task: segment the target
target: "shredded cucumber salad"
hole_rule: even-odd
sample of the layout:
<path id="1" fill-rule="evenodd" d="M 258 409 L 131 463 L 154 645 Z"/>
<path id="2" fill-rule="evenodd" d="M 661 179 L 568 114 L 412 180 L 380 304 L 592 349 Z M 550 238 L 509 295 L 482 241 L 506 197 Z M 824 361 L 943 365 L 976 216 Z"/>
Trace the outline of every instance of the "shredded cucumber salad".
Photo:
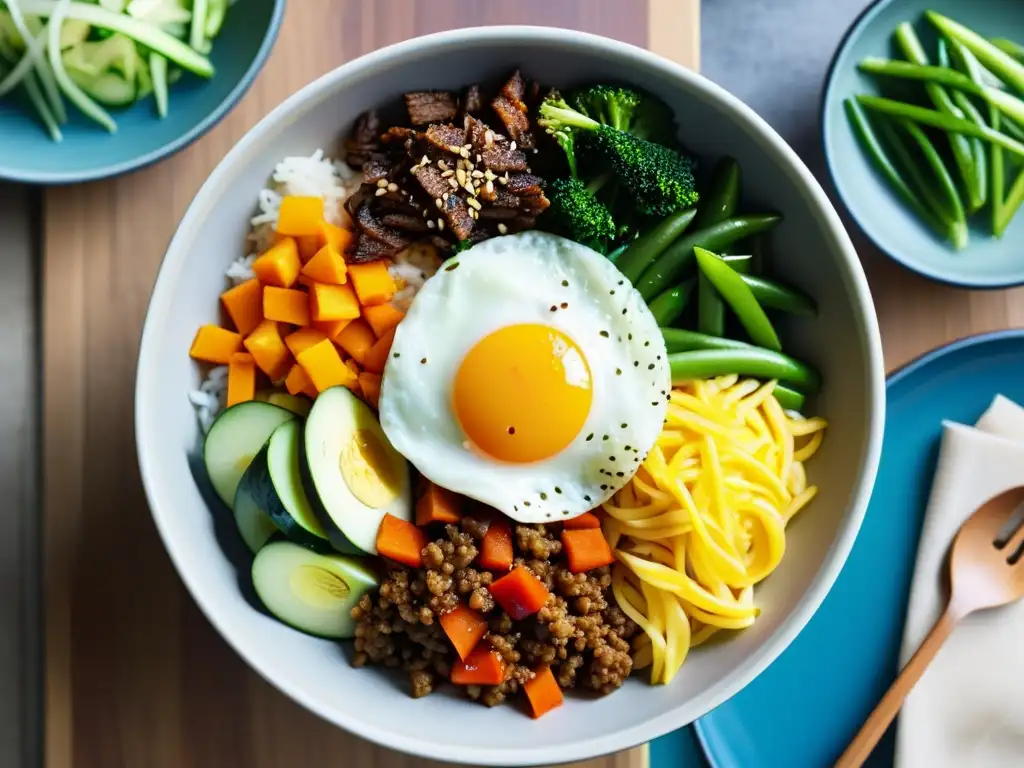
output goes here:
<path id="1" fill-rule="evenodd" d="M 153 95 L 156 115 L 166 117 L 170 106 L 169 88 L 185 71 L 208 80 L 215 72 L 208 56 L 222 27 L 231 0 L 0 0 L 0 99 L 22 92 L 55 142 L 62 140 L 61 126 L 68 120 L 65 100 L 112 134 L 118 128 L 108 109 L 128 106 Z"/>

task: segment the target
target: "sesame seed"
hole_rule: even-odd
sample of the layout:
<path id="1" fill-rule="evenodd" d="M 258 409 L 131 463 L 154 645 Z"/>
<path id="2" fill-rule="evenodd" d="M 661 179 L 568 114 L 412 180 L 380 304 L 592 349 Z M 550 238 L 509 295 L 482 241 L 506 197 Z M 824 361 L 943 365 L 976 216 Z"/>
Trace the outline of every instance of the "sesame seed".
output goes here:
<path id="1" fill-rule="evenodd" d="M 456 172 L 452 170 L 445 170 L 441 175 L 442 178 L 449 178 L 453 176 Z"/>
<path id="2" fill-rule="evenodd" d="M 472 144 L 470 143 L 465 143 L 463 146 L 464 149 L 471 150 L 472 148 Z"/>
<path id="3" fill-rule="evenodd" d="M 479 219 L 479 215 L 477 210 L 473 208 L 470 208 L 468 212 L 471 218 L 475 220 Z M 474 198 L 470 198 L 471 201 Z"/>
<path id="4" fill-rule="evenodd" d="M 460 185 L 459 185 L 458 181 L 454 178 L 449 178 L 448 181 L 449 185 L 454 189 L 458 189 Z"/>
<path id="5" fill-rule="evenodd" d="M 454 145 L 454 144 L 447 147 L 449 151 L 455 154 L 459 154 L 461 151 L 461 147 L 458 145 Z"/>
<path id="6" fill-rule="evenodd" d="M 464 185 L 464 189 L 471 195 L 475 195 L 476 191 L 472 185 L 467 181 Z"/>
<path id="7" fill-rule="evenodd" d="M 436 226 L 435 221 L 431 219 L 427 221 L 427 225 L 429 229 L 434 229 Z"/>
<path id="8" fill-rule="evenodd" d="M 467 202 L 470 206 L 478 211 L 482 208 L 481 203 L 474 197 L 472 197 L 467 200 Z"/>
<path id="9" fill-rule="evenodd" d="M 505 235 L 503 234 L 507 234 L 508 230 L 507 226 L 503 223 L 499 223 L 497 227 L 500 234 Z"/>
<path id="10" fill-rule="evenodd" d="M 438 168 L 443 171 L 447 171 L 448 170 L 448 166 L 446 162 L 442 159 L 439 159 L 437 163 Z"/>
<path id="11" fill-rule="evenodd" d="M 482 155 L 478 153 L 475 156 L 476 162 L 482 162 Z"/>
<path id="12" fill-rule="evenodd" d="M 429 212 L 425 207 L 422 212 L 423 217 L 426 218 L 428 217 L 429 213 Z"/>
<path id="13" fill-rule="evenodd" d="M 507 185 L 508 183 L 508 179 L 504 177 L 499 177 L 497 180 L 503 185 Z"/>
<path id="14" fill-rule="evenodd" d="M 461 168 L 457 170 L 455 175 L 459 185 L 462 186 L 466 184 L 467 179 L 466 172 Z"/>
<path id="15" fill-rule="evenodd" d="M 484 173 L 478 170 L 473 170 L 471 174 L 473 178 L 478 178 L 476 179 L 484 178 Z"/>
<path id="16" fill-rule="evenodd" d="M 430 161 L 427 155 L 423 155 L 421 159 L 420 164 L 421 166 L 425 166 L 429 164 Z"/>
<path id="17" fill-rule="evenodd" d="M 442 198 L 445 201 L 449 200 L 450 194 L 449 192 L 444 192 Z"/>
<path id="18" fill-rule="evenodd" d="M 438 230 L 440 231 L 444 231 L 445 225 L 445 224 L 444 220 L 439 218 L 440 219 L 437 219 Z"/>
<path id="19" fill-rule="evenodd" d="M 397 183 L 392 182 L 392 183 L 387 184 L 387 190 L 390 192 L 397 192 L 399 188 L 397 184 Z"/>
<path id="20" fill-rule="evenodd" d="M 487 130 L 484 135 L 485 145 L 489 146 L 493 144 L 494 140 L 494 134 L 492 130 Z"/>
<path id="21" fill-rule="evenodd" d="M 485 169 L 484 173 L 484 177 L 488 180 L 493 180 L 498 177 L 489 169 Z"/>
<path id="22" fill-rule="evenodd" d="M 385 188 L 379 188 L 375 191 L 375 195 L 379 197 L 385 195 L 386 195 L 388 190 Z"/>
<path id="23" fill-rule="evenodd" d="M 517 148 L 517 143 L 513 140 L 510 145 L 510 150 L 514 152 Z"/>
<path id="24" fill-rule="evenodd" d="M 381 188 L 385 188 L 389 185 L 386 179 L 381 179 L 377 181 L 377 187 Z"/>
<path id="25" fill-rule="evenodd" d="M 435 198 L 435 202 L 436 206 L 439 210 L 443 208 L 443 202 L 441 198 Z"/>
<path id="26" fill-rule="evenodd" d="M 467 158 L 467 160 L 470 156 L 470 152 L 469 149 L 464 147 L 465 148 L 462 148 L 460 153 L 463 158 Z"/>
<path id="27" fill-rule="evenodd" d="M 494 188 L 493 181 L 488 180 L 484 186 L 485 191 L 489 195 L 494 195 Z"/>

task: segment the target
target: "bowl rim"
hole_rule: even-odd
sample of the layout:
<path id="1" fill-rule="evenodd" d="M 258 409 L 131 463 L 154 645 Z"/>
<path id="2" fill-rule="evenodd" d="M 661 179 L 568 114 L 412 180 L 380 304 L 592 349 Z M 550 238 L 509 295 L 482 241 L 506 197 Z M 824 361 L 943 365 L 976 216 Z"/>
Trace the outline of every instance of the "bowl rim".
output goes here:
<path id="1" fill-rule="evenodd" d="M 638 746 L 692 722 L 741 690 L 785 650 L 821 604 L 846 560 L 865 514 L 879 464 L 884 421 L 884 368 L 880 333 L 868 284 L 852 242 L 828 196 L 797 154 L 765 121 L 739 99 L 702 76 L 642 48 L 593 34 L 549 27 L 510 25 L 466 28 L 435 33 L 387 46 L 355 59 L 316 79 L 281 103 L 248 132 L 221 161 L 197 193 L 181 221 L 158 272 L 147 311 L 138 358 L 135 401 L 136 444 L 141 478 L 156 527 L 180 578 L 209 621 L 251 668 L 290 698 L 329 722 L 379 745 L 405 753 L 458 764 L 469 763 L 494 766 L 563 764 Z M 181 277 L 192 233 L 235 166 L 265 132 L 277 130 L 304 103 L 330 91 L 347 78 L 409 56 L 448 49 L 471 43 L 526 45 L 540 42 L 569 49 L 597 49 L 658 71 L 725 108 L 735 120 L 747 125 L 769 152 L 789 167 L 820 216 L 825 231 L 840 253 L 862 334 L 868 379 L 870 416 L 863 442 L 856 481 L 835 538 L 799 604 L 743 663 L 726 674 L 716 686 L 701 692 L 685 707 L 674 708 L 635 726 L 554 746 L 487 749 L 429 743 L 329 710 L 274 671 L 254 664 L 249 641 L 223 622 L 187 565 L 187 546 L 174 540 L 166 522 L 172 515 L 154 489 L 168 485 L 157 480 L 163 470 L 146 428 L 159 408 L 153 396 L 161 352 L 153 340 L 168 313 L 172 284 Z"/>
<path id="2" fill-rule="evenodd" d="M 126 160 L 80 171 L 25 171 L 0 164 L 0 180 L 31 185 L 60 186 L 109 179 L 145 168 L 186 148 L 203 136 L 225 118 L 248 91 L 272 52 L 281 28 L 287 0 L 273 0 L 274 4 L 269 22 L 258 49 L 249 66 L 228 94 L 198 123 L 175 139 L 158 148 Z M 116 134 L 109 134 L 110 140 L 116 140 Z"/>
<path id="3" fill-rule="evenodd" d="M 834 153 L 827 126 L 827 115 L 835 99 L 832 95 L 840 59 L 853 41 L 873 20 L 886 7 L 901 0 L 872 0 L 854 19 L 844 33 L 832 56 L 826 71 L 818 113 L 819 132 L 829 179 L 846 212 L 860 230 L 882 254 L 908 271 L 938 284 L 961 289 L 991 291 L 1024 286 L 1024 279 L 976 280 L 951 278 L 940 269 L 933 269 L 921 264 L 915 265 L 904 258 L 902 254 L 882 246 L 861 218 L 856 215 L 849 204 L 840 179 L 842 175 L 834 158 Z M 966 256 L 970 250 L 969 246 L 960 254 Z"/>

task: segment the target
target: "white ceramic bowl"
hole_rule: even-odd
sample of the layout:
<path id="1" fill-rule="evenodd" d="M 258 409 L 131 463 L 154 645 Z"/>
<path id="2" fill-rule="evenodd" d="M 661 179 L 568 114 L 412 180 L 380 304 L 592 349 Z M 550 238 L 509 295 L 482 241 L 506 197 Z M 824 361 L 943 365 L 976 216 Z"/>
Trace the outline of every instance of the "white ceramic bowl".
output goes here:
<path id="1" fill-rule="evenodd" d="M 823 191 L 797 155 L 750 109 L 710 81 L 641 49 L 599 37 L 550 28 L 504 27 L 467 29 L 420 38 L 374 52 L 329 73 L 291 97 L 251 130 L 217 167 L 194 200 L 168 250 L 152 295 L 142 340 L 136 391 L 137 443 L 142 477 L 156 524 L 182 579 L 213 625 L 254 669 L 292 698 L 324 718 L 363 737 L 401 751 L 445 761 L 493 765 L 536 765 L 575 761 L 637 745 L 692 722 L 740 690 L 786 648 L 821 603 L 843 565 L 861 523 L 876 473 L 884 422 L 884 376 L 880 340 L 869 291 L 854 248 Z M 820 317 L 784 328 L 790 349 L 820 366 L 827 386 L 813 406 L 832 423 L 824 446 L 808 471 L 821 494 L 791 528 L 785 562 L 755 593 L 764 613 L 753 627 L 724 642 L 694 651 L 672 685 L 653 687 L 637 677 L 612 695 L 597 700 L 569 699 L 564 707 L 535 722 L 513 705 L 489 709 L 441 692 L 416 701 L 382 669 L 353 669 L 337 644 L 304 636 L 254 609 L 243 594 L 238 573 L 215 534 L 215 522 L 190 470 L 200 444 L 197 422 L 185 394 L 199 383 L 199 372 L 186 353 L 197 326 L 216 321 L 224 268 L 240 252 L 257 194 L 281 157 L 335 147 L 359 112 L 415 89 L 457 87 L 474 80 L 505 75 L 514 66 L 551 85 L 621 78 L 659 94 L 676 110 L 686 145 L 706 159 L 728 152 L 741 162 L 744 194 L 756 209 L 776 209 L 787 217 L 776 235 L 778 272 L 812 293 L 821 305 Z"/>

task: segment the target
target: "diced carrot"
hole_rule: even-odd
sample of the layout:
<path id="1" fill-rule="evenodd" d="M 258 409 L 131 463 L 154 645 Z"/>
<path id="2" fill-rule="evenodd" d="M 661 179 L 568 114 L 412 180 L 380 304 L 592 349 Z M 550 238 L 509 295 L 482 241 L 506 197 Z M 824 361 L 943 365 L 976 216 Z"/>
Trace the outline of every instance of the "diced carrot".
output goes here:
<path id="1" fill-rule="evenodd" d="M 345 252 L 354 235 L 350 230 L 342 228 L 325 221 L 321 221 L 319 229 L 319 243 L 321 247 L 325 246 L 329 244 L 340 254 Z"/>
<path id="2" fill-rule="evenodd" d="M 324 209 L 323 200 L 319 197 L 285 196 L 281 201 L 276 231 L 281 234 L 291 236 L 319 236 L 320 223 L 323 219 Z"/>
<path id="3" fill-rule="evenodd" d="M 258 280 L 254 278 L 239 284 L 221 294 L 221 300 L 227 313 L 239 334 L 246 336 L 263 320 L 262 310 L 263 302 L 262 288 Z"/>
<path id="4" fill-rule="evenodd" d="M 504 682 L 505 672 L 505 665 L 500 655 L 485 644 L 480 644 L 465 658 L 455 662 L 452 667 L 450 678 L 451 682 L 458 685 L 498 685 Z"/>
<path id="5" fill-rule="evenodd" d="M 381 375 L 370 373 L 364 371 L 358 375 L 358 382 L 363 395 L 364 399 L 375 408 L 379 406 L 379 401 L 381 381 Z"/>
<path id="6" fill-rule="evenodd" d="M 409 522 L 386 513 L 379 527 L 376 539 L 376 545 L 379 554 L 397 562 L 413 567 L 422 567 L 422 550 L 428 543 L 427 533 Z"/>
<path id="7" fill-rule="evenodd" d="M 439 620 L 441 625 L 456 651 L 461 659 L 466 659 L 486 633 L 488 628 L 486 620 L 476 612 L 461 603 L 456 608 L 441 615 Z"/>
<path id="8" fill-rule="evenodd" d="M 302 327 L 286 336 L 284 340 L 292 355 L 297 356 L 310 347 L 328 338 L 324 332 L 314 327 Z"/>
<path id="9" fill-rule="evenodd" d="M 295 237 L 297 244 L 300 261 L 304 264 L 308 263 L 316 254 L 320 249 L 319 235 L 304 235 Z"/>
<path id="10" fill-rule="evenodd" d="M 350 386 L 356 382 L 356 376 L 342 361 L 337 349 L 330 340 L 325 339 L 306 349 L 297 356 L 298 363 L 303 367 L 319 393 L 331 387 L 339 385 Z"/>
<path id="11" fill-rule="evenodd" d="M 285 385 L 289 393 L 293 395 L 304 394 L 312 398 L 316 397 L 318 392 L 315 386 L 303 367 L 296 362 L 291 368 L 285 380 Z"/>
<path id="12" fill-rule="evenodd" d="M 424 492 L 417 501 L 416 510 L 416 525 L 424 526 L 434 523 L 457 523 L 462 519 L 458 499 L 454 493 L 433 483 L 428 482 Z"/>
<path id="13" fill-rule="evenodd" d="M 576 530 L 562 530 L 561 541 L 567 558 L 570 572 L 580 573 L 611 564 L 614 560 L 614 556 L 608 543 L 600 529 L 591 528 Z"/>
<path id="14" fill-rule="evenodd" d="M 319 249 L 316 253 L 302 268 L 302 275 L 318 282 L 340 285 L 347 283 L 347 267 L 339 251 L 335 249 L 332 245 L 328 244 Z"/>
<path id="15" fill-rule="evenodd" d="M 337 338 L 340 333 L 352 320 L 350 319 L 339 320 L 321 321 L 313 320 L 312 327 L 318 329 L 328 338 L 337 343 Z"/>
<path id="16" fill-rule="evenodd" d="M 510 572 L 490 585 L 489 590 L 495 600 L 513 620 L 521 620 L 539 611 L 546 601 L 550 592 L 525 566 L 518 566 Z"/>
<path id="17" fill-rule="evenodd" d="M 263 298 L 263 315 L 267 319 L 304 327 L 310 323 L 309 298 L 306 292 L 293 289 L 276 287 L 268 285 L 264 287 Z"/>
<path id="18" fill-rule="evenodd" d="M 396 286 L 387 268 L 385 261 L 380 260 L 362 264 L 355 264 L 349 265 L 348 270 L 361 306 L 368 306 L 380 304 L 389 301 L 396 291 Z"/>
<path id="19" fill-rule="evenodd" d="M 271 320 L 264 320 L 243 342 L 245 347 L 252 355 L 260 369 L 274 382 L 281 381 L 287 374 L 291 365 L 290 354 L 281 337 L 277 323 Z"/>
<path id="20" fill-rule="evenodd" d="M 502 517 L 492 520 L 482 541 L 477 559 L 477 564 L 484 569 L 501 572 L 507 572 L 512 568 L 514 551 L 511 525 L 507 519 Z"/>
<path id="21" fill-rule="evenodd" d="M 253 262 L 252 269 L 259 281 L 265 285 L 289 288 L 294 284 L 299 274 L 301 266 L 296 240 L 286 236 L 273 245 Z"/>
<path id="22" fill-rule="evenodd" d="M 242 335 L 214 325 L 210 324 L 199 327 L 190 349 L 190 355 L 195 359 L 207 362 L 226 365 L 230 363 L 231 356 L 235 353 L 241 351 L 242 341 Z"/>
<path id="23" fill-rule="evenodd" d="M 256 367 L 253 355 L 246 353 L 234 353 L 229 363 L 228 382 L 226 405 L 229 407 L 238 403 L 254 400 L 255 394 Z"/>
<path id="24" fill-rule="evenodd" d="M 535 719 L 560 706 L 564 700 L 563 693 L 548 665 L 534 670 L 534 677 L 525 683 L 523 687 L 531 708 L 532 715 Z"/>
<path id="25" fill-rule="evenodd" d="M 344 329 L 339 332 L 335 338 L 336 343 L 358 363 L 365 368 L 367 358 L 376 341 L 373 333 L 368 324 L 362 319 L 352 320 Z"/>
<path id="26" fill-rule="evenodd" d="M 378 338 L 397 326 L 405 316 L 403 312 L 387 303 L 362 308 L 363 315 Z"/>
<path id="27" fill-rule="evenodd" d="M 359 306 L 352 288 L 347 285 L 332 285 L 316 282 L 310 286 L 310 304 L 313 320 L 321 321 L 338 320 L 351 320 L 360 316 Z"/>
<path id="28" fill-rule="evenodd" d="M 597 516 L 591 512 L 586 512 L 578 516 L 564 521 L 563 526 L 563 530 L 571 530 L 601 528 L 601 521 Z"/>
<path id="29" fill-rule="evenodd" d="M 369 351 L 363 363 L 365 369 L 373 373 L 382 374 L 384 370 L 394 339 L 395 333 L 395 329 L 393 328 L 382 335 Z"/>

